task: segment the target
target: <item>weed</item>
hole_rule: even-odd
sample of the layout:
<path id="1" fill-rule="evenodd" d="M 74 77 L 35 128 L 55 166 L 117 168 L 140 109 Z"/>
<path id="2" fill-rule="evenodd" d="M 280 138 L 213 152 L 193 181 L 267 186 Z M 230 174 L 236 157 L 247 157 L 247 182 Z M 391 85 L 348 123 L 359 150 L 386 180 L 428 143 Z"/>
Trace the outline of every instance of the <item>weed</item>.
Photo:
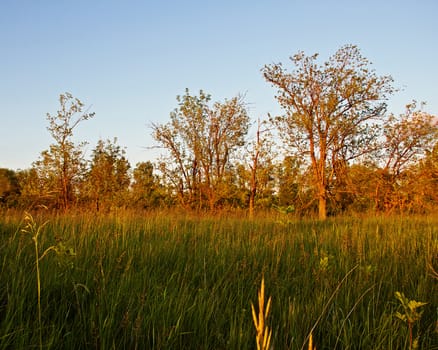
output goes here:
<path id="1" fill-rule="evenodd" d="M 397 312 L 394 315 L 402 321 L 407 323 L 409 331 L 409 341 L 410 349 L 417 349 L 418 347 L 419 335 L 414 340 L 413 335 L 413 327 L 415 323 L 421 319 L 422 311 L 417 310 L 418 308 L 427 304 L 427 303 L 423 302 L 419 302 L 414 300 L 409 300 L 402 292 L 395 292 L 395 296 L 400 302 L 403 309 L 403 313 Z"/>
<path id="2" fill-rule="evenodd" d="M 55 246 L 52 246 L 46 249 L 40 257 L 39 252 L 39 237 L 44 227 L 47 225 L 48 221 L 47 221 L 42 224 L 38 224 L 34 219 L 32 215 L 28 213 L 25 213 L 25 219 L 24 217 L 25 225 L 22 229 L 22 233 L 30 235 L 34 243 L 35 259 L 36 274 L 37 282 L 37 306 L 39 330 L 39 346 L 42 350 L 42 332 L 41 309 L 41 283 L 39 262 L 46 256 L 49 251 L 55 249 Z"/>

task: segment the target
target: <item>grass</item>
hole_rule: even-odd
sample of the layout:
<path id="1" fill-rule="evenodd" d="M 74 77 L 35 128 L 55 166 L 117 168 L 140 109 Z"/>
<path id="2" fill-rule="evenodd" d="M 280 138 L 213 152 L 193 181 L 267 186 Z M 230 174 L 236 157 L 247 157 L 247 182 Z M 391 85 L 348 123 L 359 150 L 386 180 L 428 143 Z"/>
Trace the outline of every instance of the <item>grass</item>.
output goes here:
<path id="1" fill-rule="evenodd" d="M 25 226 L 21 216 L 8 215 L 0 221 L 0 349 L 24 349 L 39 347 L 40 331 L 44 349 L 254 349 L 255 332 L 250 303 L 257 299 L 260 282 L 264 276 L 265 293 L 272 298 L 269 320 L 273 349 L 306 349 L 310 332 L 316 349 L 409 349 L 409 329 L 395 316 L 401 306 L 394 294 L 398 290 L 411 299 L 427 302 L 415 329 L 420 349 L 438 349 L 438 334 L 436 330 L 438 299 L 437 281 L 430 272 L 438 263 L 438 219 L 423 218 L 359 218 L 334 219 L 323 222 L 307 220 L 283 222 L 268 217 L 254 220 L 162 215 L 94 217 L 85 215 L 35 217 L 36 222 L 48 221 L 39 236 L 40 252 L 52 246 L 63 248 L 39 261 L 41 324 L 38 319 L 37 281 L 33 240 L 19 232 Z"/>
<path id="2" fill-rule="evenodd" d="M 261 286 L 258 295 L 258 316 L 255 309 L 254 304 L 251 304 L 252 315 L 254 323 L 256 330 L 256 342 L 257 350 L 269 350 L 271 347 L 272 332 L 267 325 L 267 321 L 269 314 L 272 300 L 270 296 L 265 307 L 265 289 L 264 278 L 262 278 Z"/>

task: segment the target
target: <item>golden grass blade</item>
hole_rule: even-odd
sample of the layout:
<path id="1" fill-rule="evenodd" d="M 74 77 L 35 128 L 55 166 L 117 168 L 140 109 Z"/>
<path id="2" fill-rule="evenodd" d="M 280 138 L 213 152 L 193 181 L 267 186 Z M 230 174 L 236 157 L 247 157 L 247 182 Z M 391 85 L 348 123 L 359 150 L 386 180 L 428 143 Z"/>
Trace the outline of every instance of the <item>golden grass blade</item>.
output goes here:
<path id="1" fill-rule="evenodd" d="M 253 303 L 251 303 L 252 315 L 254 324 L 256 329 L 258 328 L 258 323 L 255 309 Z"/>
<path id="2" fill-rule="evenodd" d="M 313 337 L 312 333 L 310 333 L 308 346 L 308 350 L 316 350 L 316 347 L 313 347 Z"/>
<path id="3" fill-rule="evenodd" d="M 262 278 L 261 286 L 258 295 L 258 301 L 259 307 L 258 318 L 255 308 L 253 304 L 251 303 L 252 316 L 256 330 L 256 344 L 258 350 L 267 350 L 271 348 L 271 344 L 272 332 L 269 327 L 265 326 L 270 310 L 272 302 L 271 297 L 269 297 L 265 310 L 265 289 L 264 278 Z"/>

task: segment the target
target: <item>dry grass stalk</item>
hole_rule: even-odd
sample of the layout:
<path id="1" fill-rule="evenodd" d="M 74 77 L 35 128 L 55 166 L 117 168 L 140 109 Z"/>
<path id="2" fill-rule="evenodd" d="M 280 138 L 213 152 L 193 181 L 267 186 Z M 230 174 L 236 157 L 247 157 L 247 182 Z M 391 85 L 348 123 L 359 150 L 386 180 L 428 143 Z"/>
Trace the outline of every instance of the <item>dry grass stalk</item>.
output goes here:
<path id="1" fill-rule="evenodd" d="M 314 348 L 313 345 L 313 338 L 312 333 L 310 333 L 308 346 L 308 350 L 316 350 L 316 345 Z"/>
<path id="2" fill-rule="evenodd" d="M 432 278 L 437 279 L 438 279 L 438 273 L 433 266 L 431 262 L 429 262 L 428 265 L 429 272 L 432 277 Z"/>
<path id="3" fill-rule="evenodd" d="M 252 313 L 254 323 L 257 333 L 256 338 L 257 350 L 267 350 L 271 349 L 271 340 L 272 332 L 266 324 L 269 313 L 271 306 L 271 297 L 269 297 L 265 310 L 265 304 L 264 306 L 265 299 L 265 289 L 264 278 L 262 278 L 261 287 L 258 293 L 258 301 L 259 307 L 258 318 L 253 303 L 251 303 Z"/>

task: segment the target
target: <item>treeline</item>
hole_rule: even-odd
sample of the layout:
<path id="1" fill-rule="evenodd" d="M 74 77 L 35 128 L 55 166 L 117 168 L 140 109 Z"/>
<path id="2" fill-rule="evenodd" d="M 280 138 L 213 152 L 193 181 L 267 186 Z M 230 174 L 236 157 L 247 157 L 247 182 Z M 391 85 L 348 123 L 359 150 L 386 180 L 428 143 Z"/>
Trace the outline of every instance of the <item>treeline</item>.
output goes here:
<path id="1" fill-rule="evenodd" d="M 328 204 L 328 215 L 334 215 L 352 212 L 409 213 L 428 213 L 438 210 L 438 147 L 436 146 L 423 159 L 396 176 L 384 169 L 365 164 L 355 164 L 345 169 L 345 180 L 339 181 L 331 189 Z M 210 210 L 210 204 L 204 191 L 199 191 L 198 198 L 191 196 L 180 187 L 176 188 L 162 175 L 154 174 L 154 164 L 150 162 L 140 162 L 133 170 L 123 155 L 117 159 L 106 158 L 107 155 L 102 155 L 99 164 L 89 163 L 87 171 L 72 185 L 73 193 L 69 195 L 68 208 L 79 208 L 106 212 L 117 208 L 142 209 L 152 209 L 178 207 L 197 210 Z M 300 161 L 292 157 L 286 157 L 281 162 L 270 164 L 258 173 L 257 192 L 254 199 L 254 208 L 261 210 L 275 209 L 281 212 L 299 215 L 314 215 L 318 209 L 309 169 L 302 168 Z M 0 207 L 7 208 L 29 209 L 43 206 L 55 209 L 65 209 L 59 181 L 54 174 L 45 177 L 38 168 L 34 167 L 29 169 L 16 171 L 0 168 Z M 251 193 L 251 170 L 241 163 L 227 170 L 227 183 L 223 185 L 221 191 L 216 193 L 217 199 L 213 210 L 249 209 Z M 107 141 L 102 143 L 119 147 Z"/>
<path id="2" fill-rule="evenodd" d="M 320 218 L 349 212 L 426 213 L 438 209 L 438 129 L 437 118 L 423 110 L 423 105 L 411 102 L 404 113 L 395 115 L 388 112 L 386 102 L 395 91 L 391 76 L 378 76 L 356 46 L 348 45 L 341 48 L 325 62 L 318 64 L 318 55 L 306 56 L 302 51 L 291 57 L 292 71 L 287 71 L 281 63 L 264 66 L 262 70 L 264 77 L 277 91 L 276 97 L 284 112 L 282 116 L 268 116 L 256 124 L 251 120 L 244 98 L 240 96 L 212 103 L 211 96 L 201 90 L 196 96 L 187 91 L 176 99 L 178 104 L 167 123 L 151 125 L 153 139 L 163 151 L 162 157 L 153 162 L 141 162 L 132 167 L 125 155 L 125 149 L 114 140 L 99 140 L 87 160 L 84 153 L 85 143 L 74 143 L 72 137 L 76 127 L 95 115 L 84 111 L 83 102 L 67 93 L 60 96 L 60 109 L 55 115 L 47 114 L 48 129 L 54 141 L 48 150 L 44 150 L 29 169 L 17 171 L 0 169 L 0 205 L 6 207 L 29 208 L 41 206 L 58 209 L 84 208 L 88 210 L 107 211 L 117 208 L 148 209 L 167 207 L 178 207 L 190 210 L 211 211 L 247 209 L 251 216 L 257 210 L 274 209 L 299 215 L 316 215 Z"/>

